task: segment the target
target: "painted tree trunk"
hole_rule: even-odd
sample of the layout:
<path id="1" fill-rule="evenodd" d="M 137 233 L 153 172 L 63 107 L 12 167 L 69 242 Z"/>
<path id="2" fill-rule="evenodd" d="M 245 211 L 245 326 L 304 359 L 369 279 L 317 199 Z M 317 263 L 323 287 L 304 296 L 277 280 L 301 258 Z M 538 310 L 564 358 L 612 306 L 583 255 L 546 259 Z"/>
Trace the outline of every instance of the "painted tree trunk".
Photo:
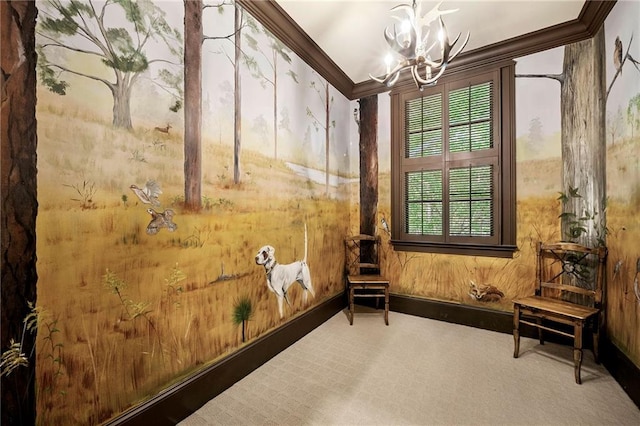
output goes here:
<path id="1" fill-rule="evenodd" d="M 128 74 L 117 71 L 118 81 L 112 88 L 113 101 L 114 103 L 112 113 L 113 113 L 112 124 L 115 127 L 127 129 L 132 129 L 132 125 L 130 107 L 131 91 L 133 84 L 133 82 Z"/>
<path id="2" fill-rule="evenodd" d="M 234 184 L 240 183 L 240 163 L 241 141 L 241 77 L 240 68 L 242 52 L 241 43 L 242 9 L 237 3 L 235 6 L 235 21 L 234 28 L 235 34 L 234 39 L 235 47 L 234 70 Z"/>
<path id="3" fill-rule="evenodd" d="M 11 338 L 19 343 L 23 339 L 21 351 L 28 357 L 28 365 L 19 367 L 8 376 L 1 376 L 1 425 L 35 425 L 35 390 L 34 383 L 36 363 L 35 350 L 35 334 L 28 333 L 24 334 L 23 321 L 30 312 L 28 301 L 36 305 L 36 285 L 37 281 L 36 258 L 37 172 L 36 162 L 37 128 L 35 116 L 36 96 L 36 71 L 35 30 L 37 11 L 35 1 L 1 1 L 0 6 L 2 67 L 1 116 L 0 134 L 1 146 L 1 248 L 2 252 L 1 275 L 1 350 L 5 351 L 9 347 Z"/>
<path id="4" fill-rule="evenodd" d="M 278 115 L 277 106 L 278 108 L 277 85 L 277 53 L 274 47 L 272 51 L 273 71 L 273 120 L 274 154 L 274 159 L 277 160 L 278 158 L 278 124 L 277 119 Z"/>
<path id="5" fill-rule="evenodd" d="M 185 102 L 184 119 L 185 126 L 184 133 L 184 142 L 185 208 L 195 211 L 200 210 L 201 206 L 201 126 L 202 108 L 201 104 L 202 88 L 202 45 L 203 37 L 202 20 L 203 4 L 202 0 L 184 0 L 185 9 L 184 24 L 185 43 L 184 56 Z"/>
<path id="6" fill-rule="evenodd" d="M 565 46 L 564 59 L 564 81 L 561 88 L 562 152 L 562 186 L 564 194 L 569 195 L 564 206 L 564 214 L 561 225 L 563 238 L 591 247 L 605 243 L 606 173 L 606 125 L 605 96 L 606 90 L 604 62 L 605 60 L 604 25 L 593 38 Z M 580 196 L 571 196 L 572 191 Z"/>
<path id="7" fill-rule="evenodd" d="M 329 195 L 329 187 L 330 165 L 330 107 L 331 103 L 329 95 L 329 83 L 325 81 L 325 143 L 325 167 L 326 173 L 325 194 L 328 198 Z"/>
<path id="8" fill-rule="evenodd" d="M 376 231 L 376 215 L 378 203 L 378 142 L 377 138 L 378 118 L 378 98 L 376 94 L 371 96 L 360 99 L 359 103 L 360 107 L 360 134 L 359 141 L 360 163 L 360 232 L 364 234 L 374 235 Z"/>

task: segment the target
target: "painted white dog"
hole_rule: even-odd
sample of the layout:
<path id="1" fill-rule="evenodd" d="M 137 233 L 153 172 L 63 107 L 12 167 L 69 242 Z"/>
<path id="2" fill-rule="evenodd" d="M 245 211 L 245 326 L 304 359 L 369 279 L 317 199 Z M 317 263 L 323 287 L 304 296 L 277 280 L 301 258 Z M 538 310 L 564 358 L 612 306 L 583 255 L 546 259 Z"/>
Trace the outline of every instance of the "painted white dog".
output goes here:
<path id="1" fill-rule="evenodd" d="M 315 293 L 312 286 L 310 271 L 307 262 L 307 227 L 305 223 L 305 247 L 303 260 L 284 265 L 277 263 L 275 256 L 275 248 L 269 245 L 262 246 L 255 257 L 256 264 L 264 266 L 266 274 L 268 287 L 277 297 L 278 306 L 280 318 L 283 318 L 283 301 L 286 301 L 290 307 L 291 305 L 287 296 L 287 292 L 291 285 L 297 282 L 301 285 L 304 291 L 303 295 L 303 299 L 306 304 L 308 293 L 315 297 Z"/>

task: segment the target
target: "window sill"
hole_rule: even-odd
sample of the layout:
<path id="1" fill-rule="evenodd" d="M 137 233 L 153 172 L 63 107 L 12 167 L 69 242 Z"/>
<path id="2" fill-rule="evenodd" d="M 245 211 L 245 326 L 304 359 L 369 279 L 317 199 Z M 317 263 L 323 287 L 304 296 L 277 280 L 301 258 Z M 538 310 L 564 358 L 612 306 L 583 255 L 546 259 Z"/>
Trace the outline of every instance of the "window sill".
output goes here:
<path id="1" fill-rule="evenodd" d="M 513 254 L 519 249 L 514 245 L 485 245 L 463 244 L 439 243 L 396 240 L 391 239 L 391 243 L 396 251 L 407 251 L 427 253 L 450 254 L 455 255 L 478 256 L 505 258 L 513 258 Z"/>

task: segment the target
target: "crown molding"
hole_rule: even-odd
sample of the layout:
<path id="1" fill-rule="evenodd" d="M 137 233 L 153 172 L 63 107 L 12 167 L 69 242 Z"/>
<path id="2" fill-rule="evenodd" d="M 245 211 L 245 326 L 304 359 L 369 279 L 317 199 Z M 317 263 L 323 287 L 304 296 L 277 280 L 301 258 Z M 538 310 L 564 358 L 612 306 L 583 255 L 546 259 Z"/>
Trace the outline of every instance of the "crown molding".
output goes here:
<path id="1" fill-rule="evenodd" d="M 460 71 L 482 65 L 516 58 L 587 39 L 594 36 L 616 3 L 616 0 L 587 0 L 584 5 L 577 19 L 509 39 L 461 54 L 451 66 L 450 71 Z M 274 0 L 257 1 L 253 0 L 237 0 L 237 3 L 254 16 L 259 22 L 348 99 L 352 100 L 389 91 L 389 88 L 371 80 L 354 83 Z M 410 76 L 404 75 L 394 87 L 414 84 Z"/>

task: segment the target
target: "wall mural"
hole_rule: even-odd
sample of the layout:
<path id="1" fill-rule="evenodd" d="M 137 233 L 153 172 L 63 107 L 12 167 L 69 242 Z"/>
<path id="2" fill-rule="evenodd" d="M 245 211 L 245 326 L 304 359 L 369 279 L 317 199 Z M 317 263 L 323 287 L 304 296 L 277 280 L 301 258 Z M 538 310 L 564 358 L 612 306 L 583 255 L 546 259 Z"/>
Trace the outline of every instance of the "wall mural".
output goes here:
<path id="1" fill-rule="evenodd" d="M 251 17 L 226 1 L 203 7 L 202 82 L 201 99 L 185 98 L 183 1 L 104 2 L 87 0 L 76 2 L 40 0 L 37 36 L 39 81 L 37 110 L 38 130 L 38 311 L 37 400 L 39 424 L 98 424 L 151 397 L 168 386 L 226 356 L 310 308 L 343 291 L 343 239 L 349 224 L 349 134 L 352 118 L 349 102 Z M 194 118 L 187 110 L 201 101 L 202 137 L 194 138 L 185 124 Z M 201 174 L 190 151 L 201 153 Z"/>
<path id="2" fill-rule="evenodd" d="M 512 299 L 534 293 L 535 242 L 568 239 L 571 232 L 574 237 L 587 237 L 595 245 L 605 240 L 609 250 L 608 286 L 606 312 L 610 339 L 636 364 L 640 367 L 640 291 L 637 283 L 640 276 L 640 225 L 637 220 L 637 212 L 640 207 L 640 172 L 638 160 L 640 156 L 640 70 L 636 59 L 640 57 L 640 42 L 632 37 L 637 24 L 631 17 L 639 15 L 638 2 L 621 2 L 616 5 L 605 23 L 605 30 L 601 41 L 603 48 L 591 47 L 594 39 L 516 59 L 517 245 L 519 249 L 511 259 L 426 254 L 394 251 L 382 221 L 392 221 L 390 203 L 389 96 L 379 95 L 379 147 L 380 191 L 378 215 L 379 232 L 384 242 L 384 269 L 391 282 L 391 292 L 507 311 L 513 310 Z M 573 114 L 569 109 L 577 104 L 572 94 L 581 90 L 569 89 L 569 84 L 578 84 L 575 75 L 593 73 L 586 63 L 574 66 L 576 57 L 585 56 L 584 49 L 594 49 L 606 68 L 605 84 L 601 96 L 606 99 L 606 163 L 607 200 L 595 199 L 585 184 L 563 189 L 563 173 L 563 141 L 604 140 L 595 136 L 567 136 L 568 123 L 563 130 L 563 121 Z M 581 215 L 573 215 L 577 224 L 561 224 L 561 218 L 566 216 L 568 201 L 576 203 Z M 593 168 L 579 158 L 576 178 L 593 179 Z M 358 226 L 357 213 L 352 216 L 352 230 Z M 591 107 L 583 104 L 582 109 L 589 113 Z M 571 77 L 573 82 L 563 82 Z"/>
<path id="3" fill-rule="evenodd" d="M 203 8 L 201 139 L 191 139 L 184 111 L 191 101 L 183 92 L 184 2 L 167 1 L 108 2 L 87 0 L 74 3 L 39 0 L 38 43 L 38 297 L 36 310 L 39 320 L 37 365 L 38 417 L 39 424 L 98 424 L 151 397 L 169 385 L 222 358 L 302 312 L 342 291 L 343 236 L 358 231 L 358 130 L 351 111 L 358 106 L 344 98 L 252 18 L 223 2 Z M 379 95 L 379 204 L 377 221 L 384 244 L 384 271 L 392 280 L 392 292 L 510 311 L 511 299 L 533 292 L 534 242 L 562 239 L 560 216 L 563 211 L 561 93 L 557 79 L 517 78 L 517 252 L 512 260 L 394 252 L 381 221 L 390 222 L 389 96 Z M 607 243 L 609 250 L 607 309 L 609 337 L 640 367 L 640 226 L 636 221 L 640 200 L 640 112 L 639 43 L 633 36 L 639 3 L 618 2 L 605 23 L 603 60 L 606 66 Z M 561 74 L 565 48 L 561 48 L 517 59 L 518 74 Z M 201 153 L 201 175 L 188 157 L 187 147 Z"/>
<path id="4" fill-rule="evenodd" d="M 632 18 L 640 14 L 640 2 L 618 2 L 605 21 L 606 64 L 607 86 L 606 98 L 607 184 L 607 244 L 609 251 L 607 274 L 606 310 L 608 335 L 615 345 L 640 368 L 640 222 L 637 217 L 640 206 L 640 107 L 640 43 L 637 19 Z"/>

